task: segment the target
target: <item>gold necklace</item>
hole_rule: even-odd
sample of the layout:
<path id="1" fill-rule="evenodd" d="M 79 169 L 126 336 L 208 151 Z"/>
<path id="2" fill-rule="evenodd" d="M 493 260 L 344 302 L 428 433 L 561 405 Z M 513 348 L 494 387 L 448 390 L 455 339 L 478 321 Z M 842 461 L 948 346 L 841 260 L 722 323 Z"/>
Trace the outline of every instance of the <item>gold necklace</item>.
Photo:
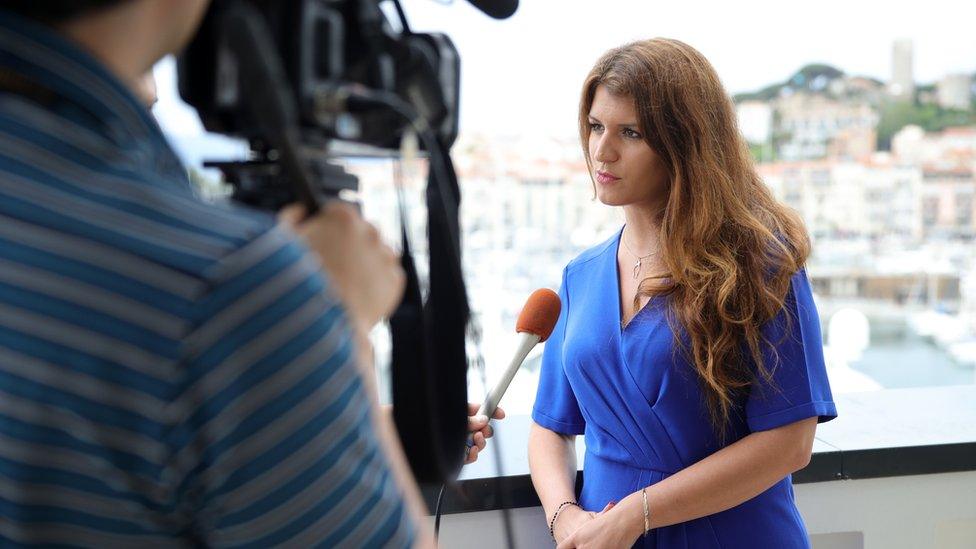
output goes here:
<path id="1" fill-rule="evenodd" d="M 633 269 L 633 277 L 636 281 L 640 273 L 642 266 L 643 260 L 647 259 L 657 254 L 659 250 L 656 250 L 644 256 L 640 256 L 633 252 L 633 251 L 627 243 L 621 234 L 621 240 L 629 253 L 637 259 Z"/>

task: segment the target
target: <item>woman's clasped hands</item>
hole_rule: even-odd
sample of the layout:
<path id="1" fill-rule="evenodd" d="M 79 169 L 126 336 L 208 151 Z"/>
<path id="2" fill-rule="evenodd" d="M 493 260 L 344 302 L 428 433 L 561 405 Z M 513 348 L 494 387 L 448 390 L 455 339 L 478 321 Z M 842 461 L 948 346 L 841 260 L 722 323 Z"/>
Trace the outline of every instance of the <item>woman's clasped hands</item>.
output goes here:
<path id="1" fill-rule="evenodd" d="M 571 507 L 561 513 L 554 528 L 557 542 L 557 549 L 627 549 L 635 543 L 641 532 L 635 529 L 635 524 L 639 519 L 629 515 L 624 507 L 617 508 L 615 502 L 610 501 L 600 513 L 589 512 L 577 507 Z"/>

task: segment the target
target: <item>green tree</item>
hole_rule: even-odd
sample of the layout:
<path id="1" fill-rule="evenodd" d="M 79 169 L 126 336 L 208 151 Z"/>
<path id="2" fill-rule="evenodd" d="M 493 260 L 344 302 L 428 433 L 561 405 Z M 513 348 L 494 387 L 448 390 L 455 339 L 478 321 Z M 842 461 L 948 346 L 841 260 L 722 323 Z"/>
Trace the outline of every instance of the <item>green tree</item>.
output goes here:
<path id="1" fill-rule="evenodd" d="M 976 112 L 972 111 L 951 109 L 945 109 L 933 104 L 920 105 L 906 101 L 892 102 L 882 105 L 879 123 L 877 129 L 879 150 L 890 150 L 892 136 L 908 124 L 917 125 L 929 132 L 940 131 L 948 127 L 972 125 L 976 124 Z"/>

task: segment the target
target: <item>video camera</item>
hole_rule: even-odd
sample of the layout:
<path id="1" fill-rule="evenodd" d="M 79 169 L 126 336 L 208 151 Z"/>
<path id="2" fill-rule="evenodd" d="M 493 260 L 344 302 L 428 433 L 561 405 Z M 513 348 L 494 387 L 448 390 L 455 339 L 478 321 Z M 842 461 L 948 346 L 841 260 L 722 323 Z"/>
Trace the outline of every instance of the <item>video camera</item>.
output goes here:
<path id="1" fill-rule="evenodd" d="M 461 465 L 466 432 L 467 398 L 465 339 L 469 310 L 461 269 L 458 212 L 460 193 L 448 151 L 458 134 L 460 62 L 456 48 L 445 34 L 411 32 L 399 0 L 213 0 L 197 35 L 178 61 L 180 95 L 197 110 L 206 130 L 248 139 L 252 158 L 242 162 L 214 162 L 234 189 L 232 197 L 251 206 L 276 210 L 288 203 L 301 202 L 313 214 L 322 201 L 337 198 L 343 189 L 358 189 L 358 180 L 330 160 L 329 148 L 338 141 L 395 152 L 406 134 L 415 134 L 429 158 L 429 178 L 426 193 L 428 215 L 429 291 L 424 302 L 404 227 L 403 231 L 403 266 L 408 276 L 404 300 L 391 319 L 394 418 L 411 467 L 420 482 L 441 482 L 453 476 Z M 470 0 L 478 9 L 495 18 L 506 18 L 516 10 L 517 0 Z"/>

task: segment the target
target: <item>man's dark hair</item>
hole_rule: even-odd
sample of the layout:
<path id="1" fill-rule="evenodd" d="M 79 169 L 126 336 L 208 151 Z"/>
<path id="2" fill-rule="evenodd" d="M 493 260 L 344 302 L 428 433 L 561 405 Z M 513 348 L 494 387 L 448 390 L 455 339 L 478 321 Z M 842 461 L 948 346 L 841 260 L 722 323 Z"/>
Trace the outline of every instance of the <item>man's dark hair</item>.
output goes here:
<path id="1" fill-rule="evenodd" d="M 0 9 L 11 11 L 25 17 L 49 24 L 64 22 L 92 12 L 99 11 L 131 0 L 0 0 Z"/>

